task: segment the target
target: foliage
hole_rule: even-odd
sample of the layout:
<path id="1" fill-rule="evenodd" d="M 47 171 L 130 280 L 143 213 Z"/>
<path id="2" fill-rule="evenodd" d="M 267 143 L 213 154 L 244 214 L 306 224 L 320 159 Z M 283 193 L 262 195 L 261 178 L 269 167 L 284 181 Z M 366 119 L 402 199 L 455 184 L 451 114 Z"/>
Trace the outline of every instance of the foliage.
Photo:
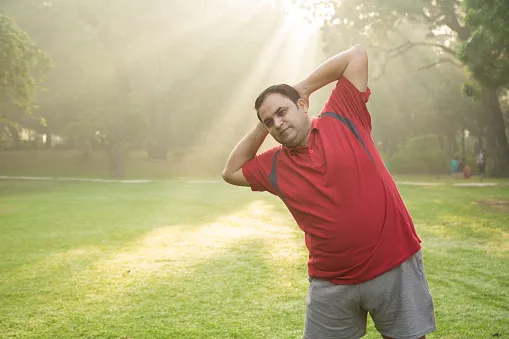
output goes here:
<path id="1" fill-rule="evenodd" d="M 509 28 L 507 24 L 509 21 L 509 2 L 502 0 L 493 0 L 489 1 L 477 0 L 465 0 L 463 4 L 466 14 L 465 23 L 471 30 L 471 34 L 468 40 L 463 42 L 459 51 L 459 59 L 467 65 L 472 73 L 473 77 L 479 81 L 483 85 L 497 88 L 509 84 Z"/>
<path id="2" fill-rule="evenodd" d="M 401 61 L 401 56 L 422 47 L 426 47 L 435 54 L 432 60 L 424 63 L 419 67 L 426 70 L 448 64 L 460 66 L 459 61 L 470 69 L 472 79 L 463 87 L 462 92 L 478 100 L 483 109 L 468 113 L 468 120 L 453 116 L 450 121 L 459 129 L 470 128 L 482 144 L 486 137 L 486 146 L 490 152 L 494 165 L 492 174 L 498 176 L 509 176 L 509 146 L 503 114 L 499 100 L 500 95 L 504 90 L 502 86 L 507 84 L 509 71 L 507 49 L 509 36 L 506 23 L 509 15 L 508 2 L 503 0 L 491 1 L 421 0 L 417 1 L 397 0 L 322 0 L 317 2 L 331 4 L 335 10 L 322 31 L 327 51 L 332 54 L 338 49 L 345 48 L 356 42 L 364 43 L 371 51 L 374 71 L 380 79 L 394 75 L 394 71 L 388 74 L 388 65 L 393 62 Z M 456 104 L 452 100 L 448 106 L 452 107 Z M 442 77 L 433 81 L 443 81 Z"/>
<path id="3" fill-rule="evenodd" d="M 225 109 L 245 80 L 265 43 L 280 22 L 270 19 L 278 16 L 277 9 L 263 12 L 259 4 L 234 0 L 170 2 L 161 0 L 149 2 L 117 0 L 106 3 L 102 1 L 51 1 L 39 6 L 28 0 L 21 0 L 9 5 L 9 9 L 54 59 L 56 67 L 48 79 L 48 92 L 41 96 L 40 108 L 35 114 L 46 119 L 48 132 L 63 136 L 68 140 L 81 145 L 95 143 L 100 134 L 104 149 L 124 144 L 113 153 L 126 153 L 131 147 L 151 149 L 152 145 L 164 153 L 203 144 L 208 132 L 215 133 L 222 126 L 218 118 L 226 114 Z M 229 127 L 240 137 L 244 127 L 237 113 L 236 124 Z M 244 106 L 245 115 L 251 115 L 251 96 Z M 222 146 L 215 142 L 206 144 L 209 148 Z M 264 79 L 264 72 L 257 72 L 257 77 Z M 55 43 L 55 36 L 59 36 L 59 43 Z"/>
<path id="4" fill-rule="evenodd" d="M 399 148 L 390 159 L 389 163 L 391 172 L 401 174 L 399 173 L 428 174 L 444 174 L 448 172 L 448 158 L 442 151 L 439 138 L 434 135 L 426 135 L 407 140 Z"/>
<path id="5" fill-rule="evenodd" d="M 50 60 L 46 54 L 37 47 L 28 35 L 16 23 L 14 19 L 0 12 L 0 123 L 13 122 L 19 122 L 35 108 L 36 93 L 41 84 L 44 80 L 44 77 L 51 66 Z"/>

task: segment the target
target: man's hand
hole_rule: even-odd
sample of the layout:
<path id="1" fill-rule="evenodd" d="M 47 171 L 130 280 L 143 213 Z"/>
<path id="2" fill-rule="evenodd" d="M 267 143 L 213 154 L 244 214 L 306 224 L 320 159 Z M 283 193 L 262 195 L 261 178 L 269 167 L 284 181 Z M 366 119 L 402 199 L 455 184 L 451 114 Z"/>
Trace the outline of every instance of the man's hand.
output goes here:
<path id="1" fill-rule="evenodd" d="M 310 94 L 305 87 L 305 85 L 301 82 L 298 83 L 292 86 L 299 94 L 300 98 L 302 98 L 307 104 L 309 108 L 309 98 Z"/>
<path id="2" fill-rule="evenodd" d="M 222 176 L 225 181 L 231 184 L 241 186 L 249 186 L 249 183 L 243 174 L 242 167 L 246 162 L 254 158 L 258 150 L 268 134 L 268 132 L 263 123 L 258 122 L 254 129 L 243 138 L 235 147 L 230 156 L 222 173 Z"/>
<path id="3" fill-rule="evenodd" d="M 368 60 L 366 51 L 359 45 L 355 45 L 349 49 L 338 54 L 328 59 L 310 74 L 307 78 L 293 86 L 304 100 L 309 104 L 309 96 L 317 90 L 333 82 L 339 80 L 343 74 L 358 90 L 362 92 L 366 91 L 368 75 Z"/>

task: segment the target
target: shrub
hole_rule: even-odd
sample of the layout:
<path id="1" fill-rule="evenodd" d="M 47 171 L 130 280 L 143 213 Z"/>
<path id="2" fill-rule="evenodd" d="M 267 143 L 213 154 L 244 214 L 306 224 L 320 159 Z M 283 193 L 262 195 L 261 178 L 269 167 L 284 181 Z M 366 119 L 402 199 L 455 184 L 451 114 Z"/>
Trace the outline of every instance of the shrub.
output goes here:
<path id="1" fill-rule="evenodd" d="M 434 135 L 428 135 L 410 139 L 400 146 L 390 159 L 389 163 L 391 172 L 399 174 L 441 174 L 449 172 L 449 162 L 447 157 L 441 149 L 438 137 Z"/>

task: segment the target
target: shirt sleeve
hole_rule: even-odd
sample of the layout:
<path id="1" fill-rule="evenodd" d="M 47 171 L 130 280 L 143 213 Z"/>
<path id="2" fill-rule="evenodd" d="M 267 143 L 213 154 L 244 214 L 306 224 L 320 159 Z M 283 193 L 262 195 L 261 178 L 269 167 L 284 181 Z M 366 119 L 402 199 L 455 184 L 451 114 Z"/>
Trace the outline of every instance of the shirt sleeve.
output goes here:
<path id="1" fill-rule="evenodd" d="M 268 191 L 274 194 L 276 194 L 271 184 L 269 178 L 273 163 L 274 157 L 277 151 L 282 146 L 276 146 L 265 151 L 259 154 L 249 161 L 245 163 L 242 167 L 242 171 L 252 190 L 255 191 Z"/>
<path id="2" fill-rule="evenodd" d="M 354 121 L 358 123 L 371 134 L 372 125 L 371 124 L 371 117 L 366 105 L 369 99 L 371 92 L 369 86 L 365 92 L 359 91 L 346 77 L 341 76 L 333 90 L 321 113 L 330 112 L 334 112 Z"/>

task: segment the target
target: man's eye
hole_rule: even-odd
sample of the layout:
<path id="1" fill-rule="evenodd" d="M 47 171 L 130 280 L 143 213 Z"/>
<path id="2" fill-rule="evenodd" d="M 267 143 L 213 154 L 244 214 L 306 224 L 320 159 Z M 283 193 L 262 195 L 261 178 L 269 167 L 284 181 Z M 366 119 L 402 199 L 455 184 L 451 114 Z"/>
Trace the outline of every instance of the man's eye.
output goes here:
<path id="1" fill-rule="evenodd" d="M 277 115 L 279 116 L 283 116 L 286 112 L 286 110 L 280 110 Z"/>
<path id="2" fill-rule="evenodd" d="M 266 127 L 269 128 L 272 126 L 272 121 L 266 121 L 265 124 Z"/>

